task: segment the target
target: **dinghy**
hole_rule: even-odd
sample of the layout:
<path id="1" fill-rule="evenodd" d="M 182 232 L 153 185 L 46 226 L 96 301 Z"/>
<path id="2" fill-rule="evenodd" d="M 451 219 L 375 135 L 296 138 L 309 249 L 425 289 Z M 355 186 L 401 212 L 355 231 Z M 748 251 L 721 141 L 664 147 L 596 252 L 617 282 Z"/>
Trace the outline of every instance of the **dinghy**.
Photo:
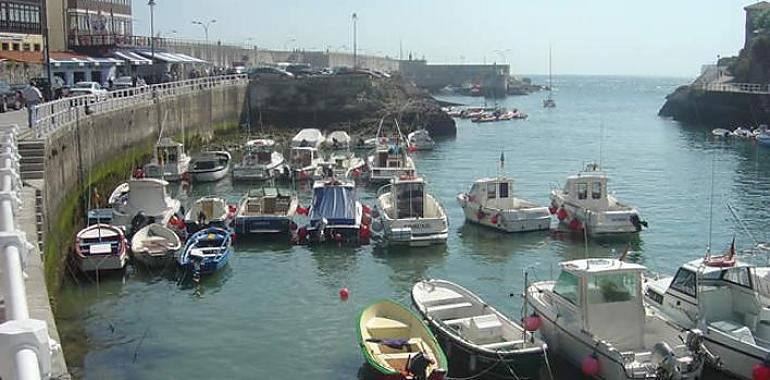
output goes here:
<path id="1" fill-rule="evenodd" d="M 270 187 L 251 189 L 241 201 L 234 222 L 236 234 L 241 236 L 247 235 L 289 233 L 298 204 L 297 196 L 293 194 L 284 194 L 278 188 Z"/>
<path id="2" fill-rule="evenodd" d="M 157 223 L 153 223 L 142 228 L 135 233 L 131 241 L 131 248 L 133 257 L 136 261 L 149 267 L 162 267 L 173 261 L 174 256 L 180 249 L 182 244 L 178 235 L 172 230 Z"/>
<path id="3" fill-rule="evenodd" d="M 74 251 L 74 256 L 77 262 L 79 269 L 83 272 L 118 270 L 123 269 L 127 262 L 127 247 L 128 245 L 122 230 L 116 226 L 104 224 L 94 224 L 83 229 L 76 235 Z"/>
<path id="4" fill-rule="evenodd" d="M 201 275 L 214 273 L 222 268 L 227 264 L 232 253 L 232 238 L 229 231 L 215 227 L 208 227 L 190 236 L 183 250 L 178 259 L 179 265 L 184 269 L 192 272 L 194 279 L 198 279 Z"/>
<path id="5" fill-rule="evenodd" d="M 515 323 L 467 289 L 448 281 L 438 280 L 423 280 L 414 285 L 411 292 L 413 304 L 435 333 L 444 351 L 451 359 L 451 371 L 455 377 L 461 372 L 463 377 L 484 374 L 485 378 L 493 376 L 505 378 L 510 378 L 512 372 L 520 379 L 532 379 L 537 378 L 546 361 L 546 345 L 521 326 Z"/>
<path id="6" fill-rule="evenodd" d="M 367 307 L 360 314 L 357 329 L 357 339 L 362 353 L 367 363 L 381 379 L 405 380 L 412 379 L 443 380 L 447 374 L 448 364 L 444 353 L 428 327 L 412 312 L 399 304 L 389 300 L 382 300 Z"/>
<path id="7" fill-rule="evenodd" d="M 185 216 L 185 224 L 189 233 L 193 233 L 207 227 L 217 227 L 227 229 L 235 214 L 235 210 L 230 209 L 225 200 L 219 197 L 210 195 L 202 197 L 196 200 L 187 212 Z"/>
<path id="8" fill-rule="evenodd" d="M 190 172 L 194 181 L 201 182 L 212 182 L 217 181 L 225 177 L 228 173 L 231 159 L 230 153 L 226 151 L 203 151 L 192 162 Z"/>

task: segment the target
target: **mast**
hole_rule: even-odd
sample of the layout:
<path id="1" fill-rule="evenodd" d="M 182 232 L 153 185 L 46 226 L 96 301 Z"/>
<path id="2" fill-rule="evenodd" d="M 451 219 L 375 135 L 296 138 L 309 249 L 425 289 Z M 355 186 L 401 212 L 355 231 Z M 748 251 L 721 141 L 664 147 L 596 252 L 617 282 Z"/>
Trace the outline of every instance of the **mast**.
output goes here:
<path id="1" fill-rule="evenodd" d="M 549 99 L 551 98 L 552 94 L 552 49 L 550 45 L 549 46 Z"/>

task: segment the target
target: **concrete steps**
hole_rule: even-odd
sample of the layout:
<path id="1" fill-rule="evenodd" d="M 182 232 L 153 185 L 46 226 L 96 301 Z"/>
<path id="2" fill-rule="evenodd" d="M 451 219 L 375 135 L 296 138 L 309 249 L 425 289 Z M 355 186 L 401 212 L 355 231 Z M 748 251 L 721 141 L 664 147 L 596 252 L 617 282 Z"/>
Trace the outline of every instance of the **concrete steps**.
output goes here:
<path id="1" fill-rule="evenodd" d="M 17 143 L 19 153 L 21 157 L 20 163 L 21 179 L 23 180 L 38 179 L 43 179 L 45 171 L 45 140 L 22 140 Z"/>

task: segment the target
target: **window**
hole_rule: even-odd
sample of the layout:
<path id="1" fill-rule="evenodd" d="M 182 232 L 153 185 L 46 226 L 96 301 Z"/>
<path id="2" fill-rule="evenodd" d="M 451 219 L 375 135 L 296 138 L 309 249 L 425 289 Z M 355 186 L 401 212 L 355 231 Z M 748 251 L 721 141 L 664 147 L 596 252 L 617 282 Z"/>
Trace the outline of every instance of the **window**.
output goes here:
<path id="1" fill-rule="evenodd" d="M 579 279 L 571 273 L 564 271 L 563 270 L 560 274 L 554 287 L 554 292 L 570 302 L 575 305 L 579 305 Z"/>
<path id="2" fill-rule="evenodd" d="M 22 47 L 23 51 L 30 51 L 31 45 L 28 43 L 23 43 Z"/>
<path id="3" fill-rule="evenodd" d="M 499 198 L 508 198 L 509 194 L 509 184 L 506 182 L 499 184 Z"/>
<path id="4" fill-rule="evenodd" d="M 33 47 L 35 52 L 40 52 L 41 50 L 41 45 L 36 43 Z"/>
<path id="5" fill-rule="evenodd" d="M 749 268 L 743 267 L 735 268 L 723 272 L 722 279 L 728 282 L 744 287 L 751 289 L 752 287 L 751 276 L 750 278 Z"/>
<path id="6" fill-rule="evenodd" d="M 593 183 L 592 192 L 592 199 L 601 199 L 602 191 L 602 183 L 598 181 Z"/>
<path id="7" fill-rule="evenodd" d="M 579 183 L 577 184 L 578 190 L 578 199 L 582 200 L 587 199 L 587 192 L 588 184 L 586 183 Z"/>
<path id="8" fill-rule="evenodd" d="M 18 43 L 13 43 L 12 46 L 12 50 L 15 51 L 19 51 L 20 49 L 20 44 Z"/>
<path id="9" fill-rule="evenodd" d="M 601 274 L 593 276 L 588 279 L 587 290 L 587 297 L 590 304 L 612 303 L 619 302 L 627 302 L 637 298 L 637 273 L 633 272 L 627 273 L 619 273 Z"/>
<path id="10" fill-rule="evenodd" d="M 1 45 L 0 43 L 0 50 L 4 51 L 8 51 L 9 49 L 9 43 L 5 42 L 4 41 Z"/>
<path id="11" fill-rule="evenodd" d="M 497 196 L 497 188 L 496 184 L 487 184 L 487 199 L 495 199 Z"/>
<path id="12" fill-rule="evenodd" d="M 696 298 L 696 289 L 697 283 L 696 274 L 688 269 L 680 268 L 672 281 L 670 286 L 671 288 L 680 292 L 691 296 Z"/>

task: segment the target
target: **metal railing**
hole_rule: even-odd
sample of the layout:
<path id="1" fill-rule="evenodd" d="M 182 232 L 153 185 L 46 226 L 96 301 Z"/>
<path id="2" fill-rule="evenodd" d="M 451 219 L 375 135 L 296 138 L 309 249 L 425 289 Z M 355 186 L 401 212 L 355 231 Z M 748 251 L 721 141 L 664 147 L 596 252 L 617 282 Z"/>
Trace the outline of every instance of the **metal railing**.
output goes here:
<path id="1" fill-rule="evenodd" d="M 49 337 L 46 322 L 39 320 L 31 319 L 27 302 L 24 270 L 28 253 L 32 246 L 27 241 L 25 233 L 17 229 L 16 218 L 21 208 L 19 193 L 21 189 L 21 180 L 19 174 L 19 156 L 17 151 L 15 137 L 19 129 L 15 126 L 4 132 L 0 138 L 0 269 L 1 273 L 0 290 L 4 300 L 6 321 L 0 325 L 0 378 L 11 380 L 41 379 L 50 377 L 52 352 L 58 348 L 58 344 Z"/>
<path id="2" fill-rule="evenodd" d="M 742 83 L 715 83 L 701 83 L 693 85 L 693 88 L 700 90 L 712 92 L 726 92 L 735 93 L 758 94 L 770 94 L 770 84 Z"/>
<path id="3" fill-rule="evenodd" d="M 41 139 L 59 128 L 74 123 L 81 118 L 89 116 L 136 106 L 149 104 L 155 100 L 196 92 L 205 89 L 243 84 L 248 83 L 248 76 L 244 74 L 234 74 L 208 77 L 137 87 L 114 91 L 101 95 L 87 95 L 64 98 L 34 106 L 32 110 L 32 125 L 36 138 Z"/>

